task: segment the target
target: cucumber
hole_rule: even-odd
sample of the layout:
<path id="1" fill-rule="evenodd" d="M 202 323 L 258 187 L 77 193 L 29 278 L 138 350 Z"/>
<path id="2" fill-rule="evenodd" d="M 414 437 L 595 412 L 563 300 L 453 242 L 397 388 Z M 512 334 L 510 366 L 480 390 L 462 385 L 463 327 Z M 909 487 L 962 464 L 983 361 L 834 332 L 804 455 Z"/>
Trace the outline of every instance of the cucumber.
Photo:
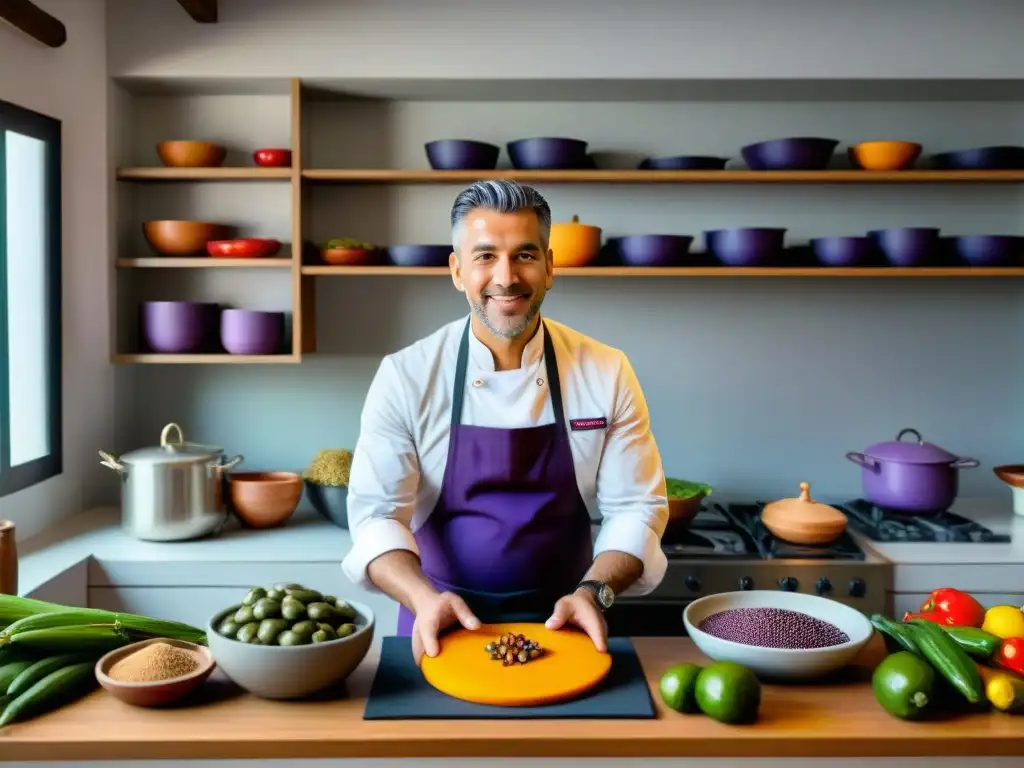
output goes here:
<path id="1" fill-rule="evenodd" d="M 983 661 L 991 658 L 998 649 L 1001 643 L 1001 638 L 979 628 L 971 627 L 964 627 L 942 626 L 943 630 L 962 648 L 970 655 Z"/>
<path id="2" fill-rule="evenodd" d="M 976 704 L 984 700 L 984 687 L 976 665 L 970 657 L 944 629 L 937 624 L 923 619 L 912 619 L 909 625 L 912 629 L 912 638 L 922 654 L 942 676 L 970 703 Z"/>
<path id="3" fill-rule="evenodd" d="M 110 626 L 92 625 L 88 626 L 67 626 L 21 632 L 9 638 L 12 644 L 41 654 L 62 653 L 90 650 L 106 652 L 130 644 L 131 638 Z"/>
<path id="4" fill-rule="evenodd" d="M 880 614 L 873 614 L 870 620 L 875 629 L 881 633 L 886 641 L 886 645 L 890 653 L 902 650 L 921 656 L 920 652 L 913 640 L 910 628 L 904 624 L 898 623 Z"/>
<path id="5" fill-rule="evenodd" d="M 89 661 L 93 663 L 100 657 L 96 654 L 82 653 L 69 653 L 45 658 L 30 664 L 8 685 L 7 694 L 13 698 L 19 696 L 51 673 L 64 667 L 83 662 Z"/>
<path id="6" fill-rule="evenodd" d="M 0 728 L 12 722 L 24 720 L 55 708 L 78 697 L 95 686 L 94 664 L 90 662 L 82 662 L 56 670 L 37 682 L 26 691 L 9 702 L 0 715 Z"/>
<path id="7" fill-rule="evenodd" d="M 25 660 L 23 661 L 16 661 L 0 666 L 0 695 L 6 694 L 10 685 L 22 672 L 33 664 L 33 662 Z"/>

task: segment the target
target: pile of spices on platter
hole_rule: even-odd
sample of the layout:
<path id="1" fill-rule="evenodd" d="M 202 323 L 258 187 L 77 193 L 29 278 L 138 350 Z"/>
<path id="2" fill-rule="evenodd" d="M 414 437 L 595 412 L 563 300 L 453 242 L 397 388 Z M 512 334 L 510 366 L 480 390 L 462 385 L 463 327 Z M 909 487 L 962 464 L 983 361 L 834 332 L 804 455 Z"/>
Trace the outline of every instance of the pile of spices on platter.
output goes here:
<path id="1" fill-rule="evenodd" d="M 504 666 L 510 666 L 517 663 L 523 664 L 538 658 L 543 652 L 538 643 L 529 640 L 520 634 L 509 633 L 501 636 L 497 642 L 488 643 L 485 647 L 485 652 L 489 654 L 492 660 L 501 660 Z"/>
<path id="2" fill-rule="evenodd" d="M 166 643 L 154 643 L 135 652 L 114 664 L 108 673 L 110 678 L 123 682 L 157 682 L 187 675 L 197 670 L 200 664 L 193 653 Z"/>

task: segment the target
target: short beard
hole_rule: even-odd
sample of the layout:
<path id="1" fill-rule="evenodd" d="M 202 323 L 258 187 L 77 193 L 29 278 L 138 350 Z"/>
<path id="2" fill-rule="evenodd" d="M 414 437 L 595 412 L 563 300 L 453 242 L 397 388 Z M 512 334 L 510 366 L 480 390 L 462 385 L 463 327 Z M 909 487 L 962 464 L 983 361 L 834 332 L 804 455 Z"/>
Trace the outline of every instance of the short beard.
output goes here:
<path id="1" fill-rule="evenodd" d="M 511 340 L 519 337 L 526 332 L 533 320 L 539 313 L 545 296 L 541 295 L 533 298 L 530 302 L 528 312 L 519 318 L 518 322 L 513 326 L 508 326 L 502 329 L 496 328 L 488 318 L 484 304 L 486 300 L 479 302 L 469 300 L 473 313 L 489 332 L 496 337 Z"/>

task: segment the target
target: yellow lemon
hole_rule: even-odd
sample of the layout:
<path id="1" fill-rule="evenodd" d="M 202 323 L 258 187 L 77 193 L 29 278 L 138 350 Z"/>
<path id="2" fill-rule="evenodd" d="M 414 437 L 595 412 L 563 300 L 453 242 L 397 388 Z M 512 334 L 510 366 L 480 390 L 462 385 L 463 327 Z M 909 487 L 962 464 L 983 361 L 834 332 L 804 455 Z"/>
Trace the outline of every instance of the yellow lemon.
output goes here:
<path id="1" fill-rule="evenodd" d="M 982 629 L 1002 639 L 1024 637 L 1024 612 L 1015 606 L 1009 605 L 998 605 L 987 610 Z"/>

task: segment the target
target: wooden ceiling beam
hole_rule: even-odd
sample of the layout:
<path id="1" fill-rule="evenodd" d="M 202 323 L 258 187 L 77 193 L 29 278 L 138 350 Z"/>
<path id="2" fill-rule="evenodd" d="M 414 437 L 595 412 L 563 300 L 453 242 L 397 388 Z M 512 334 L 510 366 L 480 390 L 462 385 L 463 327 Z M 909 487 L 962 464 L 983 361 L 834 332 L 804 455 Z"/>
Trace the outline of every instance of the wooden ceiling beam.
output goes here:
<path id="1" fill-rule="evenodd" d="M 0 20 L 4 21 L 41 43 L 52 48 L 59 48 L 67 41 L 67 32 L 65 27 L 59 20 L 37 6 L 30 0 L 0 0 Z"/>
<path id="2" fill-rule="evenodd" d="M 191 17 L 196 23 L 213 24 L 218 23 L 218 5 L 217 0 L 176 0 L 179 4 Z"/>

